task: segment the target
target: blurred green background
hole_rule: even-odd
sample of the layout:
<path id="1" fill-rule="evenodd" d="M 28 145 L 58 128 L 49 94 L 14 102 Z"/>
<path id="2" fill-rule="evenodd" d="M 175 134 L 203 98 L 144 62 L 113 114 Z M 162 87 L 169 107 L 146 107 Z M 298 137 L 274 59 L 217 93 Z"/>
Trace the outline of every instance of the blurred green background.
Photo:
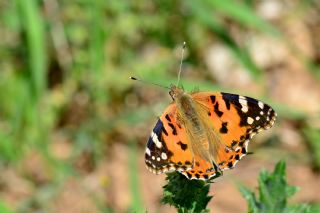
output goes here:
<path id="1" fill-rule="evenodd" d="M 176 82 L 183 40 L 187 42 L 181 82 L 187 92 L 195 89 L 238 93 L 261 99 L 273 106 L 279 115 L 275 127 L 255 138 L 249 149 L 256 154 L 246 157 L 234 170 L 226 172 L 220 183 L 215 184 L 211 187 L 215 195 L 210 208 L 219 212 L 246 212 L 245 202 L 236 188 L 235 182 L 239 181 L 249 185 L 256 183 L 256 177 L 262 167 L 271 168 L 278 159 L 287 160 L 289 182 L 302 188 L 296 197 L 296 201 L 314 204 L 320 202 L 317 189 L 319 189 L 320 147 L 320 2 L 315 0 L 292 1 L 288 0 L 232 0 L 228 1 L 210 0 L 199 1 L 95 0 L 14 0 L 10 1 L 0 0 L 0 208 L 0 212 L 142 212 L 174 212 L 173 208 L 159 205 L 165 175 L 155 176 L 144 168 L 144 147 L 153 125 L 171 100 L 166 89 L 130 81 L 129 75 L 166 86 Z"/>

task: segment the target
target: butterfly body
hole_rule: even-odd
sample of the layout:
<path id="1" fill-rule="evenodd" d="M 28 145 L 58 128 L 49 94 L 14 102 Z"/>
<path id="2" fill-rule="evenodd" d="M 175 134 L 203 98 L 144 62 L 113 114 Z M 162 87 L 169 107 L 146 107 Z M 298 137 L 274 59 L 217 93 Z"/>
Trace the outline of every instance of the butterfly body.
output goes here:
<path id="1" fill-rule="evenodd" d="M 208 180 L 222 170 L 233 168 L 238 161 L 247 154 L 247 147 L 250 140 L 254 135 L 263 129 L 267 129 L 271 127 L 275 120 L 276 114 L 271 107 L 258 100 L 251 98 L 233 94 L 217 92 L 199 92 L 190 94 L 175 86 L 171 86 L 169 94 L 172 96 L 173 101 L 166 109 L 159 119 L 151 134 L 146 147 L 145 161 L 148 169 L 157 174 L 169 171 L 178 171 L 190 179 L 197 179 Z"/>
<path id="2" fill-rule="evenodd" d="M 206 160 L 207 162 L 214 163 L 213 157 L 210 153 L 211 148 L 210 143 L 212 140 L 208 131 L 207 132 L 208 126 L 206 120 L 202 119 L 201 115 L 202 111 L 198 106 L 196 102 L 190 94 L 186 93 L 182 90 L 172 85 L 170 93 L 177 106 L 176 120 L 178 125 L 185 127 L 188 140 L 188 144 L 191 149 L 192 155 L 197 155 L 202 158 Z"/>

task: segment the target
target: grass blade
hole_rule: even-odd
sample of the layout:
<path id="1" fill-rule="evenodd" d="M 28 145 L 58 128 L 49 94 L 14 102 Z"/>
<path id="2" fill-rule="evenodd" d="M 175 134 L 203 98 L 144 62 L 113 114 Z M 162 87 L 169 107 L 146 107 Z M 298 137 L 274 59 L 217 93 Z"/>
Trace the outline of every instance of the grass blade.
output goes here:
<path id="1" fill-rule="evenodd" d="M 235 41 L 230 35 L 227 30 L 216 18 L 212 11 L 208 9 L 205 5 L 201 5 L 199 2 L 195 3 L 194 1 L 189 0 L 188 3 L 190 9 L 193 13 L 199 20 L 203 24 L 207 25 L 229 48 L 235 57 L 237 59 L 246 67 L 248 71 L 252 76 L 257 78 L 261 76 L 261 71 L 256 65 L 251 58 L 247 51 L 240 47 L 238 45 Z"/>
<path id="2" fill-rule="evenodd" d="M 279 36 L 280 32 L 274 27 L 260 17 L 256 14 L 255 14 L 254 10 L 245 4 L 243 4 L 238 1 L 231 0 L 227 1 L 213 0 L 206 0 L 206 1 L 213 9 L 218 11 L 228 16 L 229 17 L 231 17 L 236 21 L 248 27 L 252 27 L 264 33 L 270 34 L 275 36 Z"/>
<path id="3" fill-rule="evenodd" d="M 130 181 L 131 195 L 132 201 L 131 208 L 132 212 L 143 212 L 145 211 L 140 193 L 140 189 L 141 189 L 139 182 L 138 170 L 137 161 L 137 155 L 136 142 L 134 141 L 129 145 L 131 146 L 130 150 L 129 163 L 129 175 Z"/>
<path id="4" fill-rule="evenodd" d="M 17 3 L 20 14 L 20 20 L 24 31 L 26 35 L 26 44 L 28 52 L 28 58 L 30 77 L 31 83 L 31 87 L 34 91 L 36 98 L 39 98 L 44 91 L 46 87 L 47 63 L 47 59 L 45 43 L 45 36 L 44 27 L 38 6 L 37 1 L 33 0 L 27 0 L 29 1 L 21 0 L 17 0 Z"/>

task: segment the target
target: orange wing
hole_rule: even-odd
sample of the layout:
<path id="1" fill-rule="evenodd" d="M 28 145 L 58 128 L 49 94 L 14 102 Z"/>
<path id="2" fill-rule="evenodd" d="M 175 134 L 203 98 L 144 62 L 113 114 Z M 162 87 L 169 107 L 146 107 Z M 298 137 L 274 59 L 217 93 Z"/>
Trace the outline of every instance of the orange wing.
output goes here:
<path id="1" fill-rule="evenodd" d="M 233 168 L 238 161 L 247 154 L 247 148 L 249 140 L 256 134 L 264 129 L 270 128 L 273 124 L 277 115 L 272 108 L 266 104 L 253 98 L 225 93 L 200 92 L 192 94 L 194 101 L 200 105 L 206 112 L 206 116 L 210 123 L 221 145 L 212 144 L 219 148 L 216 152 L 216 156 L 217 162 L 215 162 L 221 171 L 222 170 Z M 180 172 L 190 179 L 207 179 L 214 176 L 216 173 L 216 168 L 206 168 L 209 164 L 200 160 L 199 159 L 200 164 L 194 166 L 192 170 L 185 170 Z M 210 143 L 217 143 L 214 141 L 210 141 Z"/>
<path id="2" fill-rule="evenodd" d="M 190 148 L 191 146 L 184 126 L 181 125 L 177 120 L 177 108 L 175 103 L 172 103 L 164 112 L 154 128 L 148 141 L 145 153 L 145 163 L 150 171 L 156 174 L 160 174 L 169 171 L 178 171 L 182 173 L 186 171 L 190 170 L 197 179 L 208 179 L 215 175 L 215 172 L 212 167 L 212 164 L 196 156 L 194 156 Z M 190 179 L 191 176 L 186 175 Z"/>
<path id="3" fill-rule="evenodd" d="M 184 129 L 181 125 L 177 123 L 176 118 L 177 109 L 175 103 L 172 103 L 165 111 L 159 119 L 157 123 L 152 132 L 147 144 L 145 155 L 145 162 L 149 170 L 154 173 L 159 174 L 164 172 L 177 170 L 178 171 L 182 171 L 191 170 L 193 163 L 193 155 L 192 155 L 186 133 Z"/>

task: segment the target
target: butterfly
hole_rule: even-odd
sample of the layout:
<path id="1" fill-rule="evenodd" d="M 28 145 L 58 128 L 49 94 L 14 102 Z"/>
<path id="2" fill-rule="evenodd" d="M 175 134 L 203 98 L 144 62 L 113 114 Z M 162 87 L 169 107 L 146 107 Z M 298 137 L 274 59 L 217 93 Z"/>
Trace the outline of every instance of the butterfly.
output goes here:
<path id="1" fill-rule="evenodd" d="M 276 117 L 275 111 L 268 105 L 256 99 L 240 95 L 220 92 L 202 92 L 188 93 L 176 86 L 172 85 L 169 93 L 173 101 L 165 110 L 158 120 L 148 140 L 145 152 L 145 162 L 148 170 L 156 174 L 172 171 L 177 171 L 184 175 L 189 179 L 208 180 L 221 173 L 221 171 L 234 168 L 237 162 L 241 160 L 248 152 L 248 145 L 253 136 L 263 130 L 268 129 L 274 124 Z"/>

